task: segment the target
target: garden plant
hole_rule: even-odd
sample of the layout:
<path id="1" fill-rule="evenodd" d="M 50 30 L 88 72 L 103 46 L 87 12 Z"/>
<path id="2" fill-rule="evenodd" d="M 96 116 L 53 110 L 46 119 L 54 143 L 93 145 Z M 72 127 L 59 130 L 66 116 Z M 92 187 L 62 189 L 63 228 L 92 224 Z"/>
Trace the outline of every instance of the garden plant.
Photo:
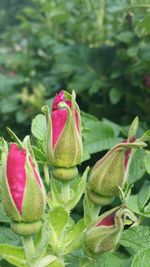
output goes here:
<path id="1" fill-rule="evenodd" d="M 150 267 L 150 261 L 150 108 L 150 0 L 74 0 L 70 1 L 58 0 L 1 0 L 0 5 L 0 157 L 0 267 L 28 266 L 75 267 Z"/>
<path id="2" fill-rule="evenodd" d="M 129 182 L 130 172 L 135 173 L 133 168 L 138 168 L 137 163 L 133 165 L 136 153 L 143 153 L 146 167 L 150 173 L 150 153 L 148 149 L 148 143 L 150 139 L 150 130 L 140 135 L 138 117 L 135 118 L 129 127 L 127 137 L 122 139 L 98 160 L 92 168 L 86 166 L 83 172 L 80 166 L 86 157 L 85 148 L 85 141 L 83 137 L 83 125 L 81 120 L 80 109 L 76 101 L 76 96 L 74 91 L 70 94 L 62 89 L 53 100 L 52 107 L 43 106 L 41 110 L 43 114 L 39 114 L 33 119 L 30 136 L 28 135 L 21 141 L 9 127 L 8 131 L 12 139 L 9 143 L 1 136 L 1 159 L 2 163 L 1 184 L 2 203 L 0 217 L 5 226 L 4 236 L 11 235 L 11 238 L 0 244 L 1 266 L 36 267 L 87 266 L 148 267 L 150 262 L 150 229 L 146 222 L 150 216 L 150 185 L 148 179 L 144 181 L 138 193 L 134 195 L 134 182 L 137 178 L 132 176 L 133 182 Z M 79 221 L 73 218 L 75 206 L 83 203 L 83 212 Z M 91 131 L 95 134 L 94 126 Z"/>

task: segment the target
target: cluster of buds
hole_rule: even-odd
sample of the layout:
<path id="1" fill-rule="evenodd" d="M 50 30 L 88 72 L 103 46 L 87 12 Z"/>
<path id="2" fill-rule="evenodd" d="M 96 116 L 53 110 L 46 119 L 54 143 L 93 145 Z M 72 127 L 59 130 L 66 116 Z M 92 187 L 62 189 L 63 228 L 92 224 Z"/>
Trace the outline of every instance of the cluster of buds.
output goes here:
<path id="1" fill-rule="evenodd" d="M 11 220 L 11 227 L 14 232 L 20 235 L 30 236 L 38 232 L 41 226 L 41 221 L 45 212 L 46 199 L 43 184 L 39 172 L 37 163 L 29 148 L 25 148 L 21 145 L 13 143 L 8 146 L 4 140 L 2 155 L 2 194 L 3 202 L 6 213 Z M 78 176 L 78 170 L 76 166 L 81 163 L 83 152 L 80 111 L 75 99 L 74 91 L 71 95 L 65 91 L 61 91 L 54 99 L 51 112 L 47 106 L 43 107 L 43 111 L 46 115 L 47 123 L 46 155 L 52 170 L 52 177 L 60 180 L 59 184 L 65 184 L 64 181 L 68 181 Z M 127 141 L 124 141 L 114 147 L 102 158 L 96 163 L 92 170 L 88 181 L 87 190 L 88 197 L 95 205 L 107 205 L 111 203 L 118 192 L 125 184 L 134 148 L 143 147 L 144 143 L 138 141 L 134 136 L 130 136 Z M 131 213 L 126 207 L 120 206 L 103 214 L 87 228 L 85 235 L 85 248 L 88 254 L 92 253 L 96 255 L 105 251 L 114 249 L 117 245 L 124 227 L 125 218 L 127 214 L 134 219 Z"/>

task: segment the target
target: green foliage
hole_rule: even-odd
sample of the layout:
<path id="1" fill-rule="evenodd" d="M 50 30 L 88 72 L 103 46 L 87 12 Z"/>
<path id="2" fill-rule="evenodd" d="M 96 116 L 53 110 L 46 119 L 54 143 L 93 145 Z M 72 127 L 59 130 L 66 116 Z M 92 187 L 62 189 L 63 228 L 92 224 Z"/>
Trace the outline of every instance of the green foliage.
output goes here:
<path id="1" fill-rule="evenodd" d="M 123 232 L 122 237 L 120 243 L 121 244 L 126 247 L 131 248 L 135 251 L 133 252 L 137 252 L 146 248 L 149 248 L 150 246 L 150 228 L 147 226 L 137 226 L 139 227 L 134 227 L 127 230 Z M 131 241 L 132 239 L 132 243 Z"/>
<path id="2" fill-rule="evenodd" d="M 103 253 L 102 257 L 99 258 L 97 262 L 97 267 L 99 266 L 108 267 L 106 266 L 111 266 L 111 265 L 116 267 L 120 267 L 122 265 L 120 264 L 124 262 L 124 257 L 122 257 L 122 255 L 115 253 L 108 252 L 104 254 Z"/>
<path id="3" fill-rule="evenodd" d="M 129 125 L 133 117 L 138 115 L 143 121 L 139 132 L 147 130 L 150 119 L 150 85 L 146 84 L 145 79 L 150 73 L 150 52 L 149 48 L 150 26 L 149 0 L 105 0 L 90 0 L 78 1 L 48 0 L 14 1 L 6 0 L 0 2 L 0 28 L 1 32 L 0 41 L 0 106 L 1 120 L 0 124 L 1 134 L 7 137 L 6 126 L 10 126 L 20 137 L 29 132 L 31 119 L 33 119 L 31 128 L 34 153 L 43 173 L 43 168 L 47 163 L 45 152 L 45 141 L 46 131 L 45 116 L 40 113 L 41 107 L 46 104 L 51 107 L 52 97 L 63 88 L 75 89 L 78 96 L 78 102 L 82 109 L 82 129 L 84 144 L 84 158 L 80 167 L 81 172 L 87 162 L 90 166 L 107 150 L 136 133 L 137 122 L 127 138 L 127 128 L 118 125 Z M 96 260 L 85 256 L 81 250 L 72 251 L 79 247 L 82 237 L 81 233 L 86 225 L 99 213 L 99 208 L 95 207 L 88 199 L 84 198 L 85 220 L 80 220 L 76 225 L 69 218 L 68 210 L 76 204 L 85 189 L 86 176 L 83 176 L 80 182 L 72 183 L 71 198 L 80 193 L 80 197 L 74 202 L 70 199 L 69 207 L 65 210 L 62 206 L 53 210 L 48 216 L 51 223 L 51 230 L 56 238 L 55 243 L 48 245 L 48 253 L 64 242 L 60 239 L 64 236 L 66 244 L 64 254 L 71 253 L 65 257 L 65 262 L 71 267 L 79 266 L 83 267 L 98 266 L 104 267 L 112 265 L 119 267 L 142 267 L 149 266 L 149 234 L 149 226 L 141 226 L 130 228 L 123 233 L 121 241 L 121 252 L 109 252 L 104 254 Z M 150 157 L 148 149 L 135 151 L 129 172 L 128 187 L 131 195 L 125 196 L 124 203 L 141 218 L 145 217 L 146 223 L 150 217 L 150 208 L 149 204 L 150 194 L 149 176 L 150 172 Z M 9 220 L 0 205 L 0 255 L 10 263 L 8 266 L 5 260 L 0 262 L 0 266 L 10 267 L 15 266 L 28 267 L 22 248 L 11 245 L 20 245 L 20 238 L 16 237 L 8 227 Z M 44 182 L 48 190 L 51 185 L 55 205 L 66 203 L 61 198 L 59 182 L 49 184 L 45 178 Z M 38 245 L 38 239 L 43 242 L 43 254 L 46 250 L 48 241 L 41 234 L 34 243 Z M 49 257 L 50 267 L 63 266 L 61 261 Z M 150 131 L 146 131 L 140 140 L 150 142 Z M 78 213 L 83 213 L 83 208 L 79 203 Z M 64 223 L 65 232 L 60 227 Z M 49 206 L 51 202 L 51 195 L 48 200 Z M 54 217 L 58 216 L 60 224 Z M 138 131 L 137 137 L 141 136 Z M 10 138 L 14 138 L 13 133 Z"/>
<path id="4" fill-rule="evenodd" d="M 148 0 L 131 0 L 131 5 L 133 6 L 137 6 L 150 7 L 150 1 Z"/>
<path id="5" fill-rule="evenodd" d="M 5 245 L 0 245 L 0 255 L 9 262 L 14 265 L 20 267 L 28 267 L 27 262 L 26 264 L 25 254 L 23 248 L 15 246 L 4 244 Z"/>
<path id="6" fill-rule="evenodd" d="M 19 130 L 22 134 L 27 131 L 32 117 L 39 112 L 41 106 L 44 105 L 45 98 L 51 101 L 51 97 L 59 90 L 63 88 L 75 89 L 79 97 L 79 101 L 83 106 L 83 110 L 100 118 L 105 117 L 111 120 L 128 123 L 132 116 L 139 115 L 148 123 L 150 114 L 149 105 L 149 89 L 144 82 L 145 77 L 149 72 L 150 61 L 149 58 L 149 28 L 150 30 L 149 10 L 145 8 L 149 6 L 149 0 L 142 1 L 134 0 L 130 2 L 126 0 L 120 2 L 119 0 L 112 1 L 100 1 L 82 0 L 68 2 L 60 0 L 54 1 L 50 1 L 32 0 L 21 5 L 17 0 L 15 4 L 22 7 L 20 9 L 16 7 L 16 13 L 11 6 L 9 12 L 13 12 L 11 17 L 18 20 L 1 35 L 0 58 L 0 111 L 3 117 L 1 124 L 1 128 L 4 132 L 4 128 L 8 123 L 14 130 L 19 125 L 23 125 L 23 128 Z M 5 4 L 10 5 L 8 0 L 0 4 L 5 10 Z M 137 7 L 143 6 L 143 10 Z"/>
<path id="7" fill-rule="evenodd" d="M 150 262 L 149 258 L 150 252 L 150 248 L 144 250 L 142 250 L 138 253 L 137 253 L 133 259 L 131 267 L 137 267 L 148 266 Z"/>

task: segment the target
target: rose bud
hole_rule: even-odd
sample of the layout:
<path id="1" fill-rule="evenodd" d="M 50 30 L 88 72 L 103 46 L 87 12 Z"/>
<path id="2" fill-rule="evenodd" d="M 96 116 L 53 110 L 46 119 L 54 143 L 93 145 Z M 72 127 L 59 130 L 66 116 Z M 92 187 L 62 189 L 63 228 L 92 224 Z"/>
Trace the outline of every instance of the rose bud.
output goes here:
<path id="1" fill-rule="evenodd" d="M 124 228 L 124 223 L 127 215 L 131 220 L 131 221 L 135 221 L 137 219 L 135 215 L 128 209 L 125 207 L 117 207 L 101 215 L 98 220 L 97 220 L 90 225 L 87 230 L 85 234 L 85 248 L 87 253 L 91 255 L 94 254 L 96 255 L 99 254 L 115 249 L 118 244 L 119 241 Z"/>
<path id="2" fill-rule="evenodd" d="M 46 114 L 47 120 L 47 127 L 48 131 L 47 140 L 47 149 L 48 157 L 50 164 L 56 167 L 53 171 L 54 176 L 59 179 L 70 179 L 77 174 L 77 170 L 75 166 L 81 162 L 83 151 L 82 139 L 81 134 L 81 124 L 80 113 L 79 108 L 75 100 L 75 96 L 74 91 L 71 95 L 65 91 L 61 91 L 54 99 L 51 114 L 49 113 L 47 105 L 43 108 L 43 112 Z M 65 168 L 70 169 L 70 173 L 69 175 Z M 66 172 L 66 175 L 63 174 Z"/>
<path id="3" fill-rule="evenodd" d="M 112 148 L 108 153 L 95 164 L 91 173 L 88 184 L 88 195 L 91 201 L 95 203 L 96 204 L 102 205 L 106 205 L 110 204 L 113 200 L 117 192 L 119 192 L 119 187 L 122 188 L 127 180 L 128 172 L 132 157 L 133 153 L 132 152 L 133 148 L 136 148 L 145 146 L 146 144 L 137 140 L 133 137 L 131 137 L 129 141 L 124 141 L 121 143 Z"/>
<path id="4" fill-rule="evenodd" d="M 45 206 L 45 193 L 44 189 L 38 170 L 36 162 L 31 157 L 28 151 L 24 149 L 20 149 L 15 143 L 11 144 L 9 151 L 5 141 L 5 145 L 2 154 L 2 171 L 3 175 L 2 180 L 2 195 L 3 203 L 5 211 L 8 216 L 12 221 L 12 227 L 17 228 L 17 224 L 18 226 L 21 221 L 20 227 L 23 233 L 25 228 L 26 230 L 24 234 L 28 234 L 37 230 L 41 224 L 40 220 L 44 214 Z M 30 228 L 30 223 L 33 229 L 28 229 Z M 19 230 L 16 229 L 17 234 Z"/>
<path id="5" fill-rule="evenodd" d="M 147 74 L 144 78 L 144 85 L 146 88 L 150 88 L 150 74 Z"/>

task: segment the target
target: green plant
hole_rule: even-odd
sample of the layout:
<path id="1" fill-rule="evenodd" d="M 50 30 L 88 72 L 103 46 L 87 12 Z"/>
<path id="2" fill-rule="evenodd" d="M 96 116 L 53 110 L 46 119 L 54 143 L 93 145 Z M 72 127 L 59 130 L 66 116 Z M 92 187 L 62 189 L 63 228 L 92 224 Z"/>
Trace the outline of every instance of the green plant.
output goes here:
<path id="1" fill-rule="evenodd" d="M 15 143 L 8 143 L 1 137 L 2 167 L 2 181 L 1 185 L 2 199 L 0 214 L 0 220 L 1 224 L 0 233 L 1 238 L 0 253 L 2 257 L 1 266 L 7 266 L 6 260 L 12 266 L 26 267 L 67 266 L 99 266 L 105 267 L 111 264 L 117 266 L 146 267 L 149 263 L 150 239 L 148 222 L 150 215 L 149 205 L 150 191 L 150 185 L 147 178 L 141 179 L 145 171 L 150 174 L 149 166 L 150 158 L 146 143 L 150 141 L 150 130 L 144 133 L 138 137 L 138 117 L 133 121 L 128 131 L 127 139 L 123 140 L 98 161 L 89 175 L 89 167 L 87 167 L 82 175 L 76 168 L 76 164 L 83 163 L 89 154 L 86 137 L 83 143 L 84 153 L 81 160 L 82 145 L 80 124 L 80 113 L 75 100 L 75 95 L 63 91 L 53 99 L 52 112 L 48 114 L 48 107 L 41 108 L 47 116 L 40 114 L 33 119 L 31 130 L 31 136 L 26 136 L 22 142 L 10 128 L 8 130 Z M 107 128 L 107 132 L 118 132 L 117 126 L 108 122 L 102 123 L 90 116 L 84 115 L 87 119 L 90 126 L 92 121 L 102 132 Z M 84 216 L 75 224 L 71 212 L 83 196 Z M 96 193 L 101 200 L 101 205 L 95 202 L 89 195 L 89 190 Z M 47 197 L 46 210 L 44 202 L 45 195 L 39 174 L 38 167 L 39 166 Z M 139 178 L 143 186 L 135 194 L 133 190 Z M 90 131 L 89 137 L 95 136 L 95 131 L 89 127 L 86 131 Z M 110 196 L 109 202 L 102 201 Z M 123 231 L 125 225 L 127 230 Z"/>
<path id="2" fill-rule="evenodd" d="M 45 99 L 51 102 L 51 99 L 57 91 L 63 88 L 74 88 L 78 94 L 79 101 L 84 111 L 94 115 L 100 119 L 104 117 L 108 119 L 119 123 L 128 124 L 131 119 L 138 114 L 143 120 L 143 127 L 148 129 L 149 116 L 150 112 L 149 107 L 149 90 L 144 82 L 145 77 L 149 72 L 150 63 L 149 56 L 149 1 L 131 1 L 125 0 L 120 2 L 119 0 L 111 1 L 98 0 L 94 1 L 90 0 L 82 1 L 81 0 L 68 2 L 60 0 L 53 1 L 32 0 L 30 6 L 28 3 L 17 15 L 17 24 L 12 27 L 1 36 L 0 59 L 0 111 L 3 116 L 1 127 L 3 131 L 8 124 L 18 132 L 17 125 L 23 125 L 22 130 L 22 136 L 27 128 L 28 132 L 32 117 L 39 112 L 41 105 L 44 105 Z"/>

